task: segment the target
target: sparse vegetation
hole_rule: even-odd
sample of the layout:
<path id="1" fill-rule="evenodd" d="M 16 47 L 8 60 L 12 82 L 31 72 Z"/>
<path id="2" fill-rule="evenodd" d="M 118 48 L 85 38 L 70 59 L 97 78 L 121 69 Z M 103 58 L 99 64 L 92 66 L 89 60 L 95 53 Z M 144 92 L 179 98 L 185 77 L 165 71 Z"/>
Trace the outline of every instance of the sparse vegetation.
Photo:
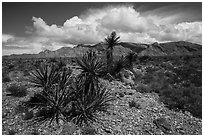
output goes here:
<path id="1" fill-rule="evenodd" d="M 133 100 L 129 102 L 127 103 L 129 103 L 129 107 L 131 108 L 135 107 L 133 108 L 140 109 L 141 108 L 140 104 Z"/>
<path id="2" fill-rule="evenodd" d="M 176 116 L 171 117 L 175 125 L 171 125 L 175 130 L 182 129 L 177 125 L 181 123 L 184 129 L 189 126 L 194 127 L 192 131 L 197 133 L 198 121 L 202 119 L 202 61 L 201 56 L 183 56 L 179 57 L 165 56 L 141 56 L 132 50 L 113 58 L 113 49 L 115 52 L 115 46 L 119 44 L 120 37 L 114 32 L 104 40 L 106 45 L 103 51 L 93 48 L 77 58 L 47 58 L 17 59 L 3 60 L 2 65 L 3 99 L 3 103 L 7 102 L 2 111 L 3 127 L 4 134 L 21 134 L 25 128 L 21 131 L 9 130 L 7 129 L 16 129 L 12 125 L 14 121 L 22 121 L 36 128 L 27 132 L 30 134 L 44 134 L 45 133 L 37 129 L 35 123 L 38 127 L 53 128 L 52 134 L 58 133 L 57 129 L 66 128 L 69 129 L 58 134 L 82 134 L 87 135 L 102 134 L 129 134 L 128 123 L 132 123 L 136 121 L 138 125 L 142 123 L 141 131 L 131 131 L 131 132 L 143 134 L 145 132 L 157 134 L 158 131 L 149 130 L 149 127 L 143 122 L 153 122 L 153 118 L 161 114 L 168 117 L 171 113 Z M 136 117 L 138 116 L 140 120 L 136 118 L 130 120 L 128 116 Z M 189 123 L 196 119 L 195 124 Z M 20 127 L 23 123 L 17 123 Z M 26 79 L 19 80 L 21 77 Z M 6 122 L 9 118 L 10 123 Z M 179 134 L 181 132 L 173 131 Z M 155 124 L 149 123 L 150 126 Z M 23 71 L 24 75 L 21 75 Z"/>
<path id="3" fill-rule="evenodd" d="M 173 88 L 164 89 L 160 91 L 160 100 L 164 102 L 169 108 L 177 110 L 187 111 L 191 112 L 194 116 L 202 118 L 202 92 L 201 88 L 192 87 L 188 87 L 188 88 Z"/>
<path id="4" fill-rule="evenodd" d="M 7 96 L 22 97 L 26 96 L 27 94 L 27 88 L 25 86 L 21 85 L 12 84 L 11 86 L 6 89 L 8 93 Z"/>
<path id="5" fill-rule="evenodd" d="M 9 76 L 7 75 L 9 74 L 4 74 L 3 72 L 2 77 L 2 81 L 3 83 L 8 82 L 12 81 L 11 80 Z"/>

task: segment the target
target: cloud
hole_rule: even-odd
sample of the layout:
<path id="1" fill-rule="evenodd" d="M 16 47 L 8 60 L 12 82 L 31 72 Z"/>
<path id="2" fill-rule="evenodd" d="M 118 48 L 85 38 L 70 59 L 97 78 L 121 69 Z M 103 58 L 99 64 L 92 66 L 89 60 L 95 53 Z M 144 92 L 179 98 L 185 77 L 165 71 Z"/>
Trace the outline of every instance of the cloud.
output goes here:
<path id="1" fill-rule="evenodd" d="M 185 13 L 178 9 L 171 11 L 173 9 L 170 7 L 166 7 L 168 12 L 165 12 L 165 7 L 160 8 L 149 11 L 142 12 L 138 11 L 133 6 L 129 5 L 124 6 L 118 5 L 120 6 L 111 6 L 99 9 L 91 9 L 87 11 L 83 14 L 79 16 L 75 16 L 66 20 L 61 26 L 56 24 L 48 25 L 42 18 L 38 17 L 32 17 L 33 25 L 32 27 L 27 27 L 26 33 L 30 36 L 27 38 L 19 38 L 12 35 L 4 34 L 2 40 L 5 46 L 29 47 L 32 51 L 39 52 L 42 50 L 47 49 L 54 50 L 63 46 L 72 46 L 79 44 L 94 44 L 103 41 L 105 37 L 111 33 L 112 31 L 116 31 L 119 36 L 121 37 L 121 41 L 125 41 L 141 43 L 152 43 L 156 41 L 158 42 L 177 41 L 183 40 L 197 43 L 202 44 L 202 21 L 188 21 Z M 184 17 L 185 19 L 181 18 Z"/>
<path id="2" fill-rule="evenodd" d="M 183 22 L 175 24 L 172 22 L 183 14 L 172 12 L 172 15 L 166 16 L 157 12 L 162 10 L 161 9 L 157 9 L 152 12 L 154 13 L 146 12 L 144 15 L 135 10 L 133 6 L 128 5 L 128 6 L 106 7 L 102 9 L 93 9 L 89 10 L 86 14 L 79 16 L 75 16 L 65 21 L 63 25 L 59 26 L 55 24 L 51 25 L 47 25 L 43 19 L 39 18 L 33 17 L 33 26 L 36 30 L 35 33 L 40 36 L 46 37 L 53 40 L 58 41 L 65 43 L 78 44 L 84 43 L 89 44 L 93 44 L 102 41 L 106 35 L 110 34 L 114 30 L 120 34 L 122 34 L 121 39 L 125 40 L 129 40 L 132 42 L 148 42 L 150 43 L 155 41 L 164 42 L 162 41 L 189 40 L 193 42 L 201 43 L 201 22 Z"/>
<path id="3" fill-rule="evenodd" d="M 14 36 L 9 34 L 2 34 L 2 43 L 6 43 L 10 41 L 13 41 L 14 40 Z"/>

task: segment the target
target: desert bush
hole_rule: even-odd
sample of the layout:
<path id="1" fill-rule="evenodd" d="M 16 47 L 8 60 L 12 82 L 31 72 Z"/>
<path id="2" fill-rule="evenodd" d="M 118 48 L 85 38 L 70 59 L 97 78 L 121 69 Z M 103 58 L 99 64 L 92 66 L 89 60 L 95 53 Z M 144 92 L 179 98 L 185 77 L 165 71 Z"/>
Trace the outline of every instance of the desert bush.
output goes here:
<path id="1" fill-rule="evenodd" d="M 34 116 L 34 115 L 33 111 L 26 111 L 22 113 L 22 119 L 25 120 L 29 120 L 33 118 Z"/>
<path id="2" fill-rule="evenodd" d="M 154 78 L 152 74 L 144 74 L 146 75 L 142 76 L 142 83 L 147 84 L 148 84 L 154 81 Z"/>
<path id="3" fill-rule="evenodd" d="M 185 65 L 178 67 L 171 70 L 177 75 L 175 75 L 174 80 L 175 82 L 182 85 L 183 86 L 188 87 L 192 84 L 193 84 L 197 87 L 201 87 L 202 85 L 202 73 L 201 69 L 200 71 L 196 68 L 195 68 L 191 65 Z"/>
<path id="4" fill-rule="evenodd" d="M 147 66 L 145 69 L 146 73 L 151 74 L 152 74 L 156 71 L 159 70 L 155 67 L 151 66 Z"/>
<path id="5" fill-rule="evenodd" d="M 9 64 L 8 67 L 9 70 L 13 70 L 15 67 L 15 65 L 13 64 Z"/>
<path id="6" fill-rule="evenodd" d="M 148 62 L 151 58 L 152 57 L 148 56 L 144 55 L 146 56 L 141 56 L 139 59 L 140 63 L 144 64 Z"/>
<path id="7" fill-rule="evenodd" d="M 23 105 L 21 101 L 21 103 L 15 107 L 15 114 L 23 113 L 24 112 L 28 111 L 28 108 Z"/>
<path id="8" fill-rule="evenodd" d="M 141 107 L 141 105 L 133 100 L 129 102 L 128 103 L 130 108 L 134 107 L 138 109 L 142 108 Z"/>
<path id="9" fill-rule="evenodd" d="M 86 126 L 82 128 L 82 134 L 85 135 L 95 135 L 96 133 L 96 129 L 95 131 L 94 127 L 90 126 Z"/>
<path id="10" fill-rule="evenodd" d="M 137 54 L 136 54 L 133 52 L 129 52 L 125 57 L 125 59 L 127 63 L 126 62 L 127 66 L 125 66 L 132 69 L 133 67 L 133 62 L 137 60 L 138 57 Z"/>
<path id="11" fill-rule="evenodd" d="M 113 63 L 111 69 L 110 68 L 108 73 L 112 75 L 112 76 L 117 78 L 117 74 L 119 74 L 119 73 L 122 69 L 127 67 L 127 63 L 124 57 L 123 56 L 117 60 L 113 61 Z M 108 67 L 110 67 L 109 65 Z"/>
<path id="12" fill-rule="evenodd" d="M 24 76 L 29 76 L 29 70 L 27 69 L 26 68 L 23 72 Z"/>
<path id="13" fill-rule="evenodd" d="M 34 128 L 30 134 L 33 135 L 39 135 L 39 134 L 38 130 L 35 129 Z"/>
<path id="14" fill-rule="evenodd" d="M 17 132 L 14 130 L 12 129 L 8 131 L 8 135 L 15 135 Z"/>
<path id="15" fill-rule="evenodd" d="M 124 92 L 119 92 L 119 97 L 124 97 L 125 96 Z"/>
<path id="16" fill-rule="evenodd" d="M 6 91 L 10 93 L 7 94 L 7 96 L 22 97 L 26 96 L 27 94 L 27 88 L 25 86 L 13 84 L 5 90 L 8 90 Z"/>
<path id="17" fill-rule="evenodd" d="M 150 91 L 146 90 L 148 89 L 143 86 L 138 86 L 134 88 L 137 90 L 135 91 L 142 93 L 148 93 Z"/>
<path id="18" fill-rule="evenodd" d="M 194 116 L 202 118 L 202 90 L 201 88 L 193 87 L 184 88 L 186 87 L 182 88 L 170 88 L 164 89 L 160 91 L 160 100 L 162 101 L 171 109 L 186 111 L 187 111 L 191 112 Z"/>
<path id="19" fill-rule="evenodd" d="M 2 81 L 3 83 L 8 82 L 12 81 L 11 80 L 10 78 L 7 74 L 3 74 L 2 77 Z"/>

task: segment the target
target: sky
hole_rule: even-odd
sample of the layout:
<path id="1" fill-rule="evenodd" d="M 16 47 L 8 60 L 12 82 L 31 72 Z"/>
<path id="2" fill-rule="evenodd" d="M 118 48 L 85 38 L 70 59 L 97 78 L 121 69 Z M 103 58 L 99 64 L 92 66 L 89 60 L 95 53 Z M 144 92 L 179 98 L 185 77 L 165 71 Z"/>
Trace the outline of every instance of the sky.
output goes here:
<path id="1" fill-rule="evenodd" d="M 2 55 L 20 54 L 27 53 L 38 53 L 44 50 L 55 50 L 65 46 L 69 47 L 73 47 L 79 44 L 96 44 L 103 41 L 113 30 L 120 36 L 120 41 L 151 44 L 155 42 L 164 43 L 162 42 L 181 41 L 187 41 L 199 44 L 202 43 L 202 2 L 176 2 L 172 3 L 166 2 L 143 2 L 128 3 L 122 2 L 118 3 L 96 2 L 78 2 L 74 3 L 68 2 L 64 3 L 60 2 L 12 2 L 2 2 Z"/>

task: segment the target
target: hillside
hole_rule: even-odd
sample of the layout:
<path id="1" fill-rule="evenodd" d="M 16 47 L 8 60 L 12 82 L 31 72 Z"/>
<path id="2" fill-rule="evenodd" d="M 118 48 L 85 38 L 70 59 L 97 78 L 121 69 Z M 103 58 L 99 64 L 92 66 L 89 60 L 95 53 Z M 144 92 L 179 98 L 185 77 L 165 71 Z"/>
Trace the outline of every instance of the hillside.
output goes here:
<path id="1" fill-rule="evenodd" d="M 98 113 L 100 119 L 99 123 L 94 123 L 92 125 L 95 129 L 95 134 L 102 135 L 170 135 L 202 135 L 202 119 L 196 118 L 192 116 L 189 112 L 184 113 L 180 112 L 176 112 L 167 108 L 164 104 L 159 101 L 159 96 L 155 93 L 141 93 L 127 85 L 119 81 L 113 81 L 111 82 L 103 80 L 103 82 L 107 89 L 111 91 L 112 95 L 116 97 L 112 103 L 111 101 L 111 106 L 108 110 L 108 113 Z M 7 95 L 6 88 L 15 83 L 25 85 L 29 85 L 25 77 L 24 81 L 18 82 L 14 80 L 11 82 L 2 85 L 2 99 L 3 104 L 2 113 L 2 134 L 6 135 L 10 134 L 14 132 L 18 135 L 32 135 L 36 134 L 41 135 L 67 135 L 72 134 L 77 135 L 84 134 L 80 128 L 70 123 L 65 124 L 59 129 L 56 124 L 49 126 L 48 124 L 44 124 L 37 126 L 28 126 L 29 122 L 25 120 L 22 114 L 18 112 L 16 108 L 20 102 L 27 100 L 35 93 L 39 91 L 39 88 L 28 87 L 28 95 L 19 99 Z M 165 118 L 170 129 L 167 129 L 157 126 L 154 121 L 159 118 Z M 129 102 L 133 100 L 137 101 L 138 107 L 129 107 Z M 122 93 L 125 96 L 121 96 Z"/>
<path id="2" fill-rule="evenodd" d="M 183 41 L 179 41 L 177 42 L 159 43 L 147 44 L 143 44 L 126 42 L 122 42 L 118 45 L 114 47 L 114 50 L 113 55 L 115 56 L 119 56 L 127 54 L 129 52 L 133 52 L 138 53 L 139 56 L 149 55 L 150 56 L 172 56 L 195 55 L 201 55 L 202 53 L 202 46 L 197 44 L 192 43 Z M 94 49 L 95 50 L 103 56 L 105 53 L 106 45 L 102 43 L 98 43 L 98 44 L 92 46 L 90 45 L 85 45 L 81 44 L 77 46 L 72 48 L 70 47 L 63 47 L 55 51 L 46 50 L 41 52 L 38 54 L 25 54 L 17 55 L 3 56 L 3 58 L 9 58 L 7 59 L 18 58 L 33 58 L 62 57 L 76 57 L 81 55 L 90 49 Z"/>

